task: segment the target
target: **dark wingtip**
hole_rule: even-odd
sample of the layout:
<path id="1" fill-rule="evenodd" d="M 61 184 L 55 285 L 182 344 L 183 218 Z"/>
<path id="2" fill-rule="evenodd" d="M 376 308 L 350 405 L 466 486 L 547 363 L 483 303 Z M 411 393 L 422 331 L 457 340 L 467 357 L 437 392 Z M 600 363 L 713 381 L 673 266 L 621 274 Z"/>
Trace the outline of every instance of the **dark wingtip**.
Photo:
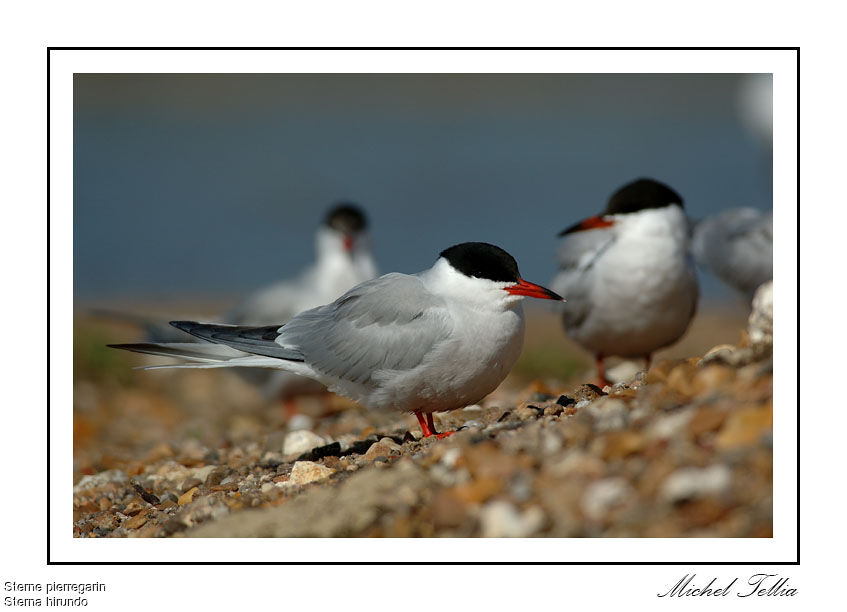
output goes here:
<path id="1" fill-rule="evenodd" d="M 179 329 L 190 333 L 189 329 L 193 328 L 195 326 L 199 323 L 195 321 L 188 321 L 182 320 L 184 321 L 170 321 L 169 323 L 170 325 Z"/>
<path id="2" fill-rule="evenodd" d="M 156 345 L 147 343 L 124 343 L 120 344 L 107 344 L 106 347 L 111 348 L 130 351 L 135 352 L 143 352 L 150 347 Z"/>

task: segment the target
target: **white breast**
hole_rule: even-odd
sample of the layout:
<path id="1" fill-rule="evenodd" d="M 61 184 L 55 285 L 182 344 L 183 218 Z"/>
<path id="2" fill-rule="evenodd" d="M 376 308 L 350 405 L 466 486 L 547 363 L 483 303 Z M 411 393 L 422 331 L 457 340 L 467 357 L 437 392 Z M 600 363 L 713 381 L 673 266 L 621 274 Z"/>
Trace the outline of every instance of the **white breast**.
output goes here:
<path id="1" fill-rule="evenodd" d="M 582 309 L 579 317 L 574 317 L 566 332 L 591 352 L 607 356 L 640 357 L 675 342 L 685 331 L 694 313 L 698 295 L 696 273 L 687 252 L 687 223 L 683 212 L 677 205 L 659 209 L 651 209 L 620 216 L 612 228 L 614 239 L 589 267 L 573 272 L 570 283 L 583 302 L 572 307 Z M 564 297 L 570 301 L 571 297 L 565 290 Z"/>

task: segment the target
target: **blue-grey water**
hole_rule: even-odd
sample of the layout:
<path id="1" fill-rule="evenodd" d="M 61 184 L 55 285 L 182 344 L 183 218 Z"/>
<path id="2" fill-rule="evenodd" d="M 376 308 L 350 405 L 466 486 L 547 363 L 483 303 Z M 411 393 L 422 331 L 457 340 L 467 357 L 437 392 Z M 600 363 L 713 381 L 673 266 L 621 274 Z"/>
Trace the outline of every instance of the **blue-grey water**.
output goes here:
<path id="1" fill-rule="evenodd" d="M 382 271 L 414 272 L 430 266 L 442 249 L 459 241 L 478 240 L 496 243 L 515 255 L 525 278 L 546 284 L 555 272 L 556 232 L 582 218 L 600 212 L 612 191 L 635 177 L 648 176 L 666 182 L 684 196 L 688 213 L 696 218 L 730 206 L 771 207 L 771 153 L 741 122 L 737 100 L 742 75 L 76 75 L 74 85 L 74 287 L 76 300 L 92 301 L 119 298 L 175 298 L 199 295 L 238 296 L 267 282 L 293 275 L 313 258 L 313 232 L 328 205 L 343 198 L 359 202 L 370 215 L 377 259 Z M 702 276 L 705 296 L 719 297 L 731 294 L 710 277 Z"/>

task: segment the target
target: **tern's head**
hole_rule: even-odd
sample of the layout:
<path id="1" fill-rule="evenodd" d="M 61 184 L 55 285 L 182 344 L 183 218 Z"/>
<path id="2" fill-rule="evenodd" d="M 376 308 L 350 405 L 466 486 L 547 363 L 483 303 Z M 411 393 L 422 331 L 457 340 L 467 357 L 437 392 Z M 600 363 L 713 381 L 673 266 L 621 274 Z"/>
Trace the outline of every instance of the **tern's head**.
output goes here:
<path id="1" fill-rule="evenodd" d="M 370 252 L 370 241 L 368 230 L 367 218 L 363 210 L 355 204 L 348 202 L 340 202 L 328 211 L 319 232 L 319 251 L 330 254 L 338 253 L 353 257 L 356 253 Z"/>
<path id="2" fill-rule="evenodd" d="M 466 242 L 451 247 L 440 252 L 440 258 L 434 267 L 441 276 L 440 283 L 445 291 L 460 294 L 467 299 L 485 300 L 490 297 L 503 298 L 495 300 L 507 303 L 515 302 L 525 296 L 543 299 L 563 300 L 557 294 L 539 285 L 523 280 L 520 276 L 517 263 L 511 255 L 499 247 L 487 243 L 477 242 Z"/>
<path id="3" fill-rule="evenodd" d="M 615 225 L 630 223 L 630 219 L 658 214 L 662 211 L 671 210 L 677 211 L 682 219 L 683 199 L 679 194 L 668 186 L 652 179 L 642 178 L 625 185 L 612 194 L 603 213 L 590 217 L 563 230 L 559 236 L 587 230 L 610 227 Z"/>

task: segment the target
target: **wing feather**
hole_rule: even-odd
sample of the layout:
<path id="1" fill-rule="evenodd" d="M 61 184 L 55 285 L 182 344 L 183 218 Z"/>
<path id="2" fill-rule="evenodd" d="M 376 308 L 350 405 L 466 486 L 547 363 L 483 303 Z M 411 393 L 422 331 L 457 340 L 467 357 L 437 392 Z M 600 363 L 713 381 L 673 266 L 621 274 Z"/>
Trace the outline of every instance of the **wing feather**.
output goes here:
<path id="1" fill-rule="evenodd" d="M 419 365 L 436 345 L 448 338 L 453 326 L 443 299 L 430 293 L 418 277 L 399 274 L 389 274 L 382 277 L 360 284 L 331 304 L 301 313 L 280 329 L 278 343 L 293 350 L 299 351 L 316 371 L 324 375 L 358 383 L 367 383 L 376 372 L 384 370 L 409 370 Z"/>
<path id="2" fill-rule="evenodd" d="M 591 305 L 589 293 L 591 286 L 585 276 L 595 263 L 614 242 L 615 238 L 611 231 L 603 229 L 594 229 L 568 234 L 561 239 L 557 254 L 557 258 L 560 268 L 559 272 L 551 282 L 551 289 L 565 298 L 566 302 L 555 304 L 561 310 L 566 328 L 578 328 L 589 314 Z"/>

